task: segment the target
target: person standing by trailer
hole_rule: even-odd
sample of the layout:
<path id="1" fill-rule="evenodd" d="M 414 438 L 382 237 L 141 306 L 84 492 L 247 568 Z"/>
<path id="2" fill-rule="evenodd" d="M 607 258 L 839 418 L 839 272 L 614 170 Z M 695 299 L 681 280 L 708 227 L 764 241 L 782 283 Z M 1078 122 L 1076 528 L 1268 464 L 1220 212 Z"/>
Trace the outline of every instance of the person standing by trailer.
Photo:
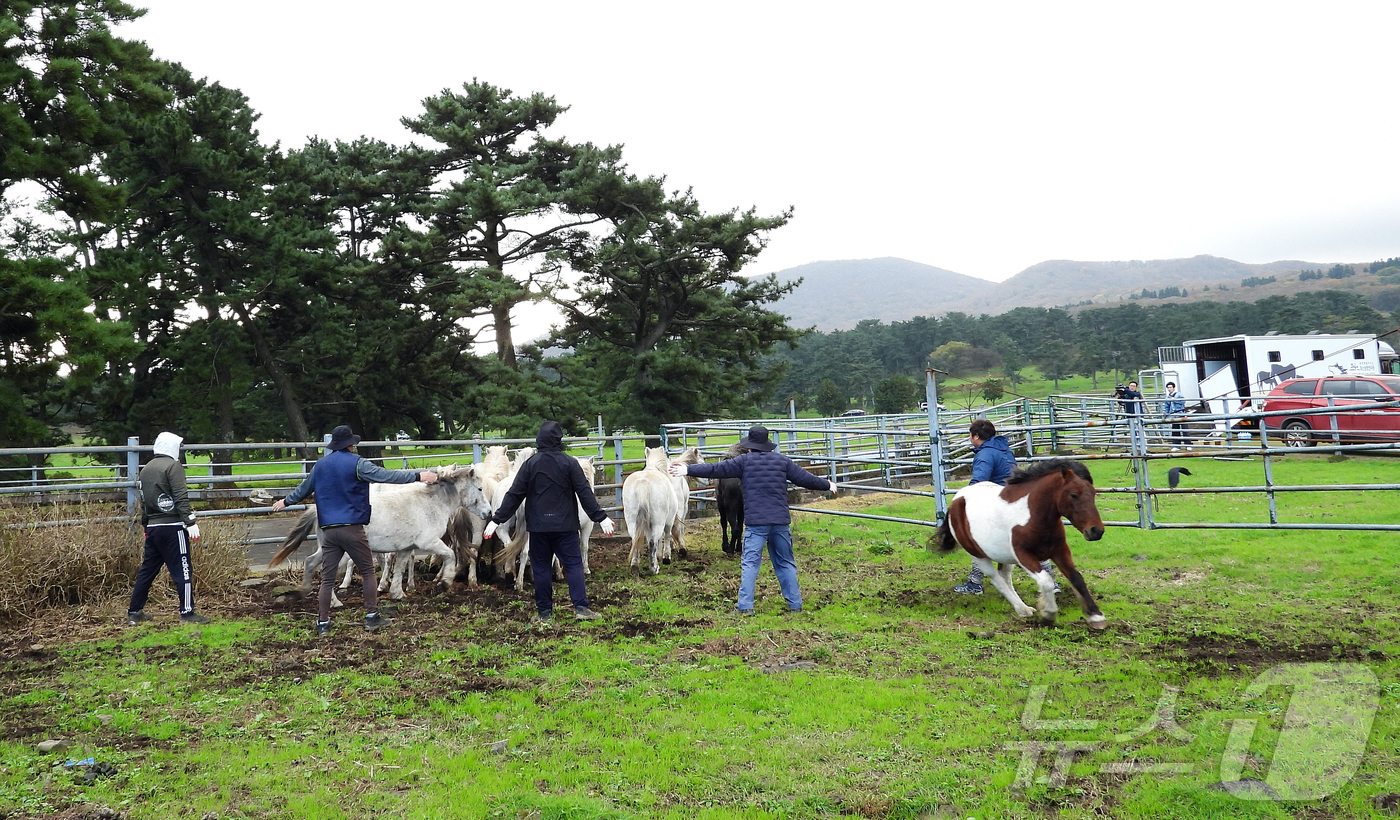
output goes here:
<path id="1" fill-rule="evenodd" d="M 969 485 L 981 482 L 989 482 L 1003 487 L 1017 466 L 1008 441 L 1004 436 L 997 434 L 994 424 L 986 419 L 975 419 L 969 427 L 969 439 L 974 451 L 972 474 Z M 974 563 L 964 583 L 953 587 L 956 593 L 978 595 L 983 594 L 982 581 L 984 577 L 982 570 Z M 1053 567 L 1049 560 L 1041 562 L 1042 569 L 1050 572 L 1053 580 Z M 1056 593 L 1061 588 L 1056 583 Z"/>
<path id="2" fill-rule="evenodd" d="M 1178 391 L 1174 382 L 1167 382 L 1163 405 L 1163 414 L 1169 418 L 1183 414 L 1185 410 L 1184 396 Z M 1172 437 L 1172 451 L 1178 451 L 1186 442 L 1186 426 L 1183 421 L 1175 420 L 1171 423 Z"/>
<path id="3" fill-rule="evenodd" d="M 145 534 L 143 556 L 128 607 L 128 623 L 133 626 L 152 617 L 144 611 L 151 586 L 163 565 L 168 569 L 177 592 L 180 622 L 203 625 L 211 620 L 196 613 L 194 606 L 190 546 L 202 537 L 189 503 L 185 469 L 178 457 L 183 438 L 171 432 L 162 432 L 156 438 L 153 457 L 139 472 L 142 507 L 141 519 Z"/>
<path id="4" fill-rule="evenodd" d="M 534 623 L 550 623 L 553 611 L 552 566 L 556 556 L 564 571 L 576 619 L 593 620 L 602 616 L 590 609 L 586 591 L 579 536 L 580 524 L 578 513 L 580 505 L 590 520 L 600 524 L 604 535 L 613 535 L 616 526 L 601 508 L 579 462 L 563 451 L 563 428 L 557 421 L 544 421 L 536 438 L 537 452 L 522 465 L 512 485 L 484 531 L 484 538 L 492 537 L 498 526 L 514 515 L 522 502 L 526 502 L 525 527 L 529 535 L 529 554 L 537 612 Z"/>
<path id="5" fill-rule="evenodd" d="M 348 554 L 361 575 L 365 610 L 364 627 L 373 632 L 391 622 L 377 606 L 377 583 L 372 552 L 364 529 L 371 519 L 369 483 L 407 484 L 416 482 L 437 483 L 437 473 L 431 471 L 389 470 L 358 455 L 353 448 L 362 440 L 348 425 L 340 425 L 333 429 L 326 455 L 316 462 L 307 478 L 291 493 L 273 505 L 274 513 L 315 493 L 322 559 L 316 635 L 327 635 L 331 631 L 330 608 L 338 568 L 343 556 Z"/>
<path id="6" fill-rule="evenodd" d="M 810 474 L 786 456 L 775 452 L 776 444 L 771 441 L 766 427 L 755 424 L 738 446 L 751 452 L 711 464 L 672 464 L 670 474 L 675 477 L 692 476 L 715 479 L 742 478 L 745 527 L 741 563 L 741 584 L 736 606 L 740 615 L 752 615 L 756 582 L 765 544 L 784 598 L 791 611 L 802 611 L 802 598 L 793 554 L 787 491 L 788 481 L 807 489 L 835 494 L 837 490 L 834 482 Z"/>

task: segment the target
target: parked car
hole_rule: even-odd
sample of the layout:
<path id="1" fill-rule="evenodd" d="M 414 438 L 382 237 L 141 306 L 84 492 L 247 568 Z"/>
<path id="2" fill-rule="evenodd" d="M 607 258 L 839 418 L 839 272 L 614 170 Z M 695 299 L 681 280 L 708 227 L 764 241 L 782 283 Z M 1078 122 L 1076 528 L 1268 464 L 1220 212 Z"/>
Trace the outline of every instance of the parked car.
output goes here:
<path id="1" fill-rule="evenodd" d="M 926 400 L 919 403 L 919 412 L 927 412 L 928 408 L 928 404 Z M 937 405 L 937 409 L 941 412 L 947 410 L 947 406 L 940 401 Z"/>
<path id="2" fill-rule="evenodd" d="M 410 441 L 411 439 L 410 435 L 404 430 L 399 430 L 395 436 L 395 440 L 401 442 Z"/>
<path id="3" fill-rule="evenodd" d="M 841 413 L 841 417 L 853 417 L 866 415 L 866 411 L 864 409 L 854 408 Z"/>
<path id="4" fill-rule="evenodd" d="M 1329 398 L 1340 411 L 1335 414 L 1321 414 L 1293 417 L 1285 415 L 1266 417 L 1264 421 L 1268 430 L 1279 430 L 1287 447 L 1306 447 L 1331 438 L 1333 417 L 1339 438 L 1350 440 L 1388 441 L 1400 439 L 1400 405 L 1388 408 L 1375 408 L 1345 412 L 1345 407 L 1389 400 L 1400 400 L 1400 376 L 1376 375 L 1367 374 L 1316 378 L 1298 378 L 1285 380 L 1267 394 L 1260 406 L 1260 411 L 1302 410 L 1329 407 Z"/>

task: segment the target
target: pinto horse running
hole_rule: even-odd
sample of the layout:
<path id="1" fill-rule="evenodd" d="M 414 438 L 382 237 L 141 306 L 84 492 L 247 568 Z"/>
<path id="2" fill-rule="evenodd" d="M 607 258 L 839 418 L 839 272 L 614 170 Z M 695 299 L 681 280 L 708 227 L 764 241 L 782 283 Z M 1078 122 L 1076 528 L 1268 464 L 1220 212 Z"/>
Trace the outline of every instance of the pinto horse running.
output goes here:
<path id="1" fill-rule="evenodd" d="M 1057 616 L 1053 576 L 1041 569 L 1041 560 L 1052 560 L 1075 591 L 1091 628 L 1106 629 L 1106 620 L 1074 564 L 1067 542 L 1062 517 L 1067 518 L 1090 542 L 1101 539 L 1105 529 L 1095 503 L 1095 491 L 1089 471 L 1082 463 L 1067 459 L 1051 459 L 1014 472 L 1004 488 L 988 481 L 970 485 L 957 493 L 936 536 L 938 551 L 947 553 L 961 545 L 1022 619 L 1038 614 L 1046 625 L 1053 625 Z M 1026 605 L 1010 583 L 1012 569 L 1017 563 L 1036 580 L 1040 594 L 1035 611 Z"/>

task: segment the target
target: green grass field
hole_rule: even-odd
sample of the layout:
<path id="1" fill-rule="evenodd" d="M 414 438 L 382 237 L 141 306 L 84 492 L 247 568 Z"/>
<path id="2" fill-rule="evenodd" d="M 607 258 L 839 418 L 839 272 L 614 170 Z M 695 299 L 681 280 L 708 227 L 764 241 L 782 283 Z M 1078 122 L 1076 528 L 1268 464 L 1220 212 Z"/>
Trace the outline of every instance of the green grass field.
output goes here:
<path id="1" fill-rule="evenodd" d="M 1390 533 L 1111 530 L 1095 544 L 1071 533 L 1071 549 L 1111 624 L 1105 632 L 1089 631 L 1071 594 L 1060 596 L 1061 624 L 1049 629 L 1019 623 L 1000 596 L 965 597 L 950 591 L 970 566 L 965 554 L 929 555 L 921 527 L 799 514 L 793 526 L 807 612 L 789 615 L 765 566 L 755 618 L 732 615 L 738 563 L 720 554 L 713 520 L 692 524 L 689 556 L 650 578 L 630 574 L 620 542 L 595 544 L 590 593 L 604 620 L 531 631 L 529 596 L 494 588 L 414 593 L 391 630 L 371 635 L 352 627 L 360 613 L 348 607 L 330 639 L 311 637 L 308 601 L 277 604 L 259 592 L 231 598 L 212 625 L 191 632 L 163 612 L 156 625 L 127 630 L 115 617 L 72 623 L 60 614 L 0 637 L 0 817 L 84 816 L 92 806 L 107 805 L 132 818 L 196 817 L 809 818 L 850 816 L 909 818 L 1362 818 L 1391 816 L 1372 802 L 1400 788 L 1400 631 L 1395 614 L 1399 578 Z M 1241 776 L 1271 779 L 1299 762 L 1289 756 L 1284 715 L 1308 687 L 1247 689 L 1266 670 L 1290 662 L 1369 672 L 1377 682 L 1378 707 L 1333 708 L 1370 726 L 1354 773 L 1325 744 L 1309 747 L 1303 781 L 1321 783 L 1341 772 L 1335 792 L 1313 800 L 1251 801 L 1205 788 L 1221 780 L 1224 749 L 1237 721 L 1256 720 Z M 1400 523 L 1392 492 L 1330 492 L 1279 496 L 1282 519 Z M 1281 483 L 1396 481 L 1400 468 L 1395 460 L 1306 457 L 1276 466 Z M 1262 496 L 1183 496 L 1163 500 L 1162 520 L 1267 520 Z M 1192 487 L 1259 483 L 1261 463 L 1191 459 Z M 932 517 L 927 500 L 884 495 L 819 503 L 909 517 Z M 1082 744 L 1061 780 L 1048 751 L 1017 776 L 1028 743 Z M 116 766 L 116 775 L 79 786 L 62 762 L 91 756 Z M 1106 519 L 1136 520 L 1134 495 L 1102 494 L 1100 507 Z M 1127 464 L 1093 462 L 1099 487 L 1130 486 Z M 69 738 L 74 748 L 45 756 L 34 749 L 45 736 Z M 1174 691 L 1173 723 L 1153 725 L 1158 706 Z M 1030 599 L 1032 584 L 1019 572 L 1017 586 Z"/>

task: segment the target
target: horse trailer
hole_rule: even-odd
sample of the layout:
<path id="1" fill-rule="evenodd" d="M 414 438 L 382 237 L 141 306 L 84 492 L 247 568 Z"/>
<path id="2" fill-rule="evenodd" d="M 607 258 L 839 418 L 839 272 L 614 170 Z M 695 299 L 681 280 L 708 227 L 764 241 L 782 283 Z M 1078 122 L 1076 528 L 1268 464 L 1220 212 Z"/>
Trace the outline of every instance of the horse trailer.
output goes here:
<path id="1" fill-rule="evenodd" d="M 1394 348 L 1374 335 L 1356 333 L 1287 335 L 1271 332 L 1262 336 L 1239 335 L 1228 337 L 1186 341 L 1180 346 L 1157 348 L 1161 371 L 1175 374 L 1177 386 L 1189 406 L 1196 405 L 1203 413 L 1224 414 L 1237 412 L 1254 397 L 1261 397 L 1284 380 L 1297 377 L 1316 377 L 1355 374 L 1391 373 L 1398 357 Z"/>

